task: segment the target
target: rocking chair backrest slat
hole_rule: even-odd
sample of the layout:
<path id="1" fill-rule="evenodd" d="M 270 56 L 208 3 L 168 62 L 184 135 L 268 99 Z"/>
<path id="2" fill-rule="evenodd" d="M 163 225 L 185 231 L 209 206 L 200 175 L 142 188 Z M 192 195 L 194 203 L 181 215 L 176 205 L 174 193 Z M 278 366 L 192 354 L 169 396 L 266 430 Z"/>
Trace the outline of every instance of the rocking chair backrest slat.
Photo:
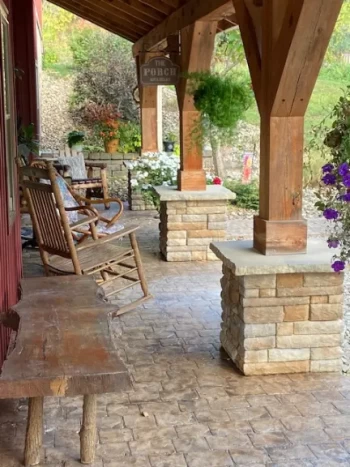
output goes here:
<path id="1" fill-rule="evenodd" d="M 34 227 L 38 240 L 39 246 L 43 251 L 72 259 L 75 269 L 80 269 L 79 265 L 75 264 L 77 261 L 77 255 L 64 206 L 62 198 L 56 180 L 56 173 L 51 164 L 48 164 L 48 169 L 38 168 L 25 168 L 21 175 L 27 177 L 23 181 L 24 190 L 29 206 Z"/>

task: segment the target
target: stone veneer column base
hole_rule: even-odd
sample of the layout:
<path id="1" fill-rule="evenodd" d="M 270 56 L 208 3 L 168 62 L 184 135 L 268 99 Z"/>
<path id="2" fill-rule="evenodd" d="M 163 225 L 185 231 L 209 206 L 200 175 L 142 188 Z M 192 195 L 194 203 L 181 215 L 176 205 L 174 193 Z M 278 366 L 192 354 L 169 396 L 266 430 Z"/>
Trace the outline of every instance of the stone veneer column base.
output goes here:
<path id="1" fill-rule="evenodd" d="M 188 191 L 184 192 L 177 191 L 175 187 L 167 187 L 163 186 L 155 188 L 160 198 L 160 251 L 166 260 L 172 262 L 217 260 L 216 256 L 209 248 L 211 242 L 218 240 L 225 240 L 227 235 L 227 213 L 228 201 L 236 196 L 232 192 L 221 186 L 208 186 L 206 191 L 192 192 Z"/>
<path id="2" fill-rule="evenodd" d="M 221 344 L 238 368 L 246 375 L 258 375 L 313 372 L 341 372 L 342 364 L 343 303 L 343 274 L 335 274 L 330 270 L 331 254 L 322 241 L 310 241 L 308 247 L 308 253 L 304 255 L 270 257 L 266 257 L 253 250 L 251 242 L 230 242 L 211 245 L 212 250 L 223 262 L 222 295 L 222 319 Z"/>

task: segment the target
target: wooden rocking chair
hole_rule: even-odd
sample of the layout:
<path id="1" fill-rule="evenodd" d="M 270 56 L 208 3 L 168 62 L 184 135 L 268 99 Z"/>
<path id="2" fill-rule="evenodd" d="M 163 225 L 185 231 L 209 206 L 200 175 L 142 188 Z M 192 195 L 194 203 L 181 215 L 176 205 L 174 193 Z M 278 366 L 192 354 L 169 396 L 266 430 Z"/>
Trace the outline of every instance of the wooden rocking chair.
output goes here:
<path id="1" fill-rule="evenodd" d="M 105 289 L 113 282 L 119 283 L 118 287 L 106 292 L 106 296 L 114 295 L 135 285 L 140 285 L 143 293 L 142 297 L 121 308 L 115 315 L 120 315 L 135 308 L 151 297 L 144 274 L 141 258 L 135 233 L 138 227 L 132 226 L 123 229 L 116 233 L 99 238 L 97 232 L 98 217 L 95 210 L 88 206 L 80 206 L 65 208 L 59 187 L 56 181 L 56 174 L 53 168 L 47 169 L 32 167 L 23 167 L 21 171 L 22 183 L 46 275 L 94 275 L 97 283 Z M 121 239 L 128 236 L 130 241 L 130 247 L 118 246 L 109 242 Z M 88 231 L 91 238 L 79 246 L 75 240 L 76 236 L 85 234 Z M 67 212 L 74 212 L 79 213 L 79 218 L 73 223 L 69 222 Z"/>

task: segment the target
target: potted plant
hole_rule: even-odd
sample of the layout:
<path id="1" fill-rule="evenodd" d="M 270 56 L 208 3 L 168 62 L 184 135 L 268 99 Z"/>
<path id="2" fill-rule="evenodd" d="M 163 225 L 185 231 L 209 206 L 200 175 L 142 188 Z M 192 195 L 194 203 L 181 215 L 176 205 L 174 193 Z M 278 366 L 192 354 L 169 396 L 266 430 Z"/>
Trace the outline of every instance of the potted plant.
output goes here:
<path id="1" fill-rule="evenodd" d="M 26 164 L 31 162 L 31 156 L 39 156 L 39 143 L 35 137 L 35 127 L 33 123 L 27 126 L 19 125 L 18 130 L 18 154 L 19 158 L 23 158 Z"/>
<path id="2" fill-rule="evenodd" d="M 113 119 L 109 119 L 99 124 L 99 135 L 102 139 L 104 143 L 105 152 L 110 154 L 117 152 L 119 148 L 119 122 Z"/>
<path id="3" fill-rule="evenodd" d="M 85 139 L 85 132 L 81 131 L 73 130 L 67 136 L 67 140 L 69 148 L 70 148 L 77 151 L 78 152 L 82 152 L 83 148 L 83 143 Z"/>
<path id="4" fill-rule="evenodd" d="M 176 134 L 172 132 L 168 132 L 163 142 L 163 147 L 164 151 L 170 153 L 174 152 L 177 139 Z"/>

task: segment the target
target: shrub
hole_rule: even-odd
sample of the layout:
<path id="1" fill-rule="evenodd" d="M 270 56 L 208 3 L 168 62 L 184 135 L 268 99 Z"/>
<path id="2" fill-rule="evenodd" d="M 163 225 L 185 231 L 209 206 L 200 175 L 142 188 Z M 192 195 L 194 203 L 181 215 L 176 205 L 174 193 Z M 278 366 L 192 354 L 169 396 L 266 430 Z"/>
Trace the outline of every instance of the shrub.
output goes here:
<path id="1" fill-rule="evenodd" d="M 91 28 L 83 28 L 75 32 L 72 37 L 71 46 L 73 53 L 73 59 L 77 72 L 74 85 L 74 92 L 71 102 L 71 109 L 74 117 L 79 117 L 87 102 L 99 104 L 113 104 L 127 121 L 138 121 L 139 117 L 138 107 L 134 100 L 133 91 L 137 84 L 135 64 L 131 51 L 130 43 L 119 37 L 102 30 Z"/>
<path id="2" fill-rule="evenodd" d="M 259 208 L 259 189 L 257 183 L 253 182 L 249 184 L 243 184 L 239 181 L 227 180 L 224 182 L 224 186 L 236 194 L 236 198 L 234 204 L 241 208 L 247 209 L 258 210 Z"/>
<path id="3" fill-rule="evenodd" d="M 170 155 L 166 153 L 153 153 L 152 152 L 143 154 L 141 158 L 135 162 L 129 164 L 129 168 L 132 173 L 131 181 L 130 181 L 132 190 L 137 193 L 142 193 L 145 200 L 154 204 L 159 209 L 159 198 L 154 190 L 155 186 L 167 185 L 171 186 L 177 184 L 177 174 L 179 167 L 179 158 L 173 155 Z"/>

